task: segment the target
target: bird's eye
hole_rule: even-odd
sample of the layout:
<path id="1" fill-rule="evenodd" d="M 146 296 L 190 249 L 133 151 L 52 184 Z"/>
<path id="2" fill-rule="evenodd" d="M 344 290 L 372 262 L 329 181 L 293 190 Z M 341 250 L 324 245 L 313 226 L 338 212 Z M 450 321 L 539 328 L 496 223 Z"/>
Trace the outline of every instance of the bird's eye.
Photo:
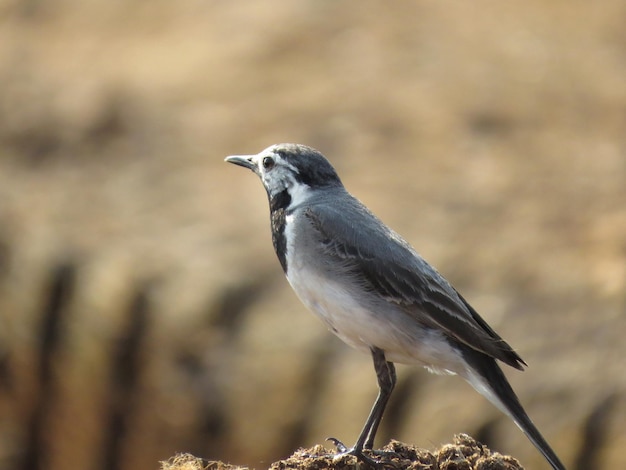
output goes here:
<path id="1" fill-rule="evenodd" d="M 264 157 L 262 161 L 262 162 L 264 169 L 268 170 L 274 167 L 275 163 L 275 161 L 273 158 L 269 157 Z"/>

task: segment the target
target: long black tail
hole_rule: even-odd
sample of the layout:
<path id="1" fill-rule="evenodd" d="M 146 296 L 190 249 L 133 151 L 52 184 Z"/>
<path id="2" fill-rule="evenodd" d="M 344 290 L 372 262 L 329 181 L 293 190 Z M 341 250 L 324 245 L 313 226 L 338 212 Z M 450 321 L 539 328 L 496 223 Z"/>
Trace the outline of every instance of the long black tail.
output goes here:
<path id="1" fill-rule="evenodd" d="M 480 352 L 464 346 L 462 352 L 470 368 L 465 378 L 476 390 L 487 398 L 497 407 L 511 418 L 541 453 L 551 465 L 554 470 L 566 470 L 563 464 L 528 416 L 501 369 L 494 359 Z"/>

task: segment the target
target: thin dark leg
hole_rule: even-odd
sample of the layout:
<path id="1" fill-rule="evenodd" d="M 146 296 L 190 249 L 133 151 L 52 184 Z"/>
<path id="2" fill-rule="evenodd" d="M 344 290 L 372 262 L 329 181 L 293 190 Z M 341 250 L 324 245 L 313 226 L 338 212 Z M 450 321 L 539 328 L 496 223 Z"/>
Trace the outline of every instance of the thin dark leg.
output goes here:
<path id="1" fill-rule="evenodd" d="M 385 360 L 384 352 L 377 350 L 379 354 L 372 352 L 379 386 L 379 393 L 371 414 L 377 411 L 377 415 L 372 420 L 364 445 L 365 449 L 373 449 L 375 437 L 385 409 L 396 383 L 397 379 L 395 367 L 393 363 Z"/>
<path id="2" fill-rule="evenodd" d="M 352 449 L 348 449 L 345 445 L 338 440 L 333 438 L 329 438 L 335 445 L 339 452 L 354 455 L 361 460 L 373 466 L 377 466 L 377 463 L 362 453 L 362 449 L 372 449 L 375 436 L 384 412 L 386 406 L 396 383 L 396 376 L 395 367 L 392 362 L 387 362 L 383 351 L 373 346 L 371 350 L 378 381 L 379 388 L 379 392 L 361 433 L 356 443 Z"/>

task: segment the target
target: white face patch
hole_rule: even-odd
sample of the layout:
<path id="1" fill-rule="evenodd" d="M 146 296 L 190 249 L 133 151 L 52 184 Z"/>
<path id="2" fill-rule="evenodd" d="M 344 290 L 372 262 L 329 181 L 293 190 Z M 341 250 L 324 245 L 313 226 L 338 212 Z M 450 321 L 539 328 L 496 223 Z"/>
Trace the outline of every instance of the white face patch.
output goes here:
<path id="1" fill-rule="evenodd" d="M 292 209 L 300 205 L 305 203 L 310 196 L 310 187 L 304 183 L 294 182 L 294 185 L 290 188 L 289 192 L 291 197 L 291 202 L 289 208 Z"/>
<path id="2" fill-rule="evenodd" d="M 291 203 L 289 207 L 292 208 L 305 202 L 309 198 L 310 187 L 302 183 L 297 181 L 296 177 L 299 173 L 298 168 L 282 157 L 277 151 L 280 145 L 274 145 L 251 157 L 251 161 L 257 166 L 258 173 L 271 197 L 287 189 L 291 197 Z M 268 166 L 263 162 L 267 158 L 273 160 L 273 165 Z"/>

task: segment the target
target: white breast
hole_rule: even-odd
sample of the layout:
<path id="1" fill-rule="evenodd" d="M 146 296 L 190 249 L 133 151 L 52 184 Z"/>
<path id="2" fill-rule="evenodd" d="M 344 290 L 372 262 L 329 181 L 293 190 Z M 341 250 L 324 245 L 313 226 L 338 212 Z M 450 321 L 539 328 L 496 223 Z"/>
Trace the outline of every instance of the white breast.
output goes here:
<path id="1" fill-rule="evenodd" d="M 294 215 L 287 216 L 285 234 L 287 242 L 287 278 L 291 286 L 302 302 L 313 312 L 325 322 L 328 327 L 344 341 L 354 347 L 369 349 L 369 345 L 364 344 L 357 330 L 365 314 L 346 289 L 339 284 L 331 281 L 313 264 L 313 260 L 302 255 L 302 245 L 299 250 L 294 246 L 297 235 L 295 228 Z M 308 241 L 300 237 L 299 243 L 305 245 Z"/>

